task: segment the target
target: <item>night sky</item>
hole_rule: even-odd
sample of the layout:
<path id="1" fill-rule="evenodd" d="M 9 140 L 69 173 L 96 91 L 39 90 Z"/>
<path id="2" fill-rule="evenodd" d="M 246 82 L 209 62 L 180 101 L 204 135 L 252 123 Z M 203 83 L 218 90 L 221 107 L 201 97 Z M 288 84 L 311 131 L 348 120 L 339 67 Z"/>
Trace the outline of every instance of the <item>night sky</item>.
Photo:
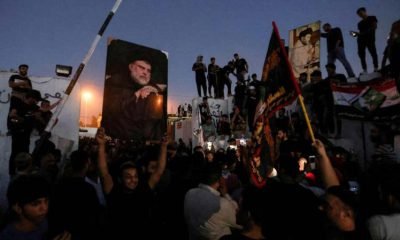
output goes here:
<path id="1" fill-rule="evenodd" d="M 216 57 L 218 65 L 223 66 L 232 59 L 235 52 L 248 60 L 250 72 L 260 75 L 272 28 L 271 22 L 276 21 L 282 38 L 288 42 L 289 30 L 319 20 L 323 23 L 329 22 L 333 26 L 341 27 L 344 35 L 346 55 L 357 75 L 361 70 L 357 52 L 356 41 L 347 32 L 357 29 L 357 24 L 360 19 L 356 14 L 358 7 L 366 7 L 369 15 L 374 15 L 378 17 L 377 46 L 380 62 L 391 24 L 400 18 L 400 0 L 305 0 L 301 1 L 289 0 L 157 0 L 124 0 L 116 14 L 112 20 L 79 81 L 83 89 L 92 91 L 95 97 L 90 108 L 93 116 L 101 112 L 101 102 L 104 80 L 107 37 L 112 37 L 166 51 L 169 55 L 169 101 L 168 112 L 175 112 L 177 104 L 188 102 L 197 95 L 194 77 L 191 67 L 197 55 L 202 54 L 207 65 L 211 56 Z M 17 69 L 18 64 L 27 63 L 30 67 L 30 76 L 55 76 L 54 70 L 56 64 L 72 65 L 75 70 L 82 60 L 89 48 L 100 27 L 114 3 L 114 0 L 0 0 L 0 28 L 1 32 L 0 43 L 1 49 L 0 70 Z M 326 65 L 326 41 L 321 39 L 321 66 Z M 337 62 L 338 72 L 345 72 L 341 64 Z M 372 62 L 367 52 L 368 65 L 372 70 Z"/>

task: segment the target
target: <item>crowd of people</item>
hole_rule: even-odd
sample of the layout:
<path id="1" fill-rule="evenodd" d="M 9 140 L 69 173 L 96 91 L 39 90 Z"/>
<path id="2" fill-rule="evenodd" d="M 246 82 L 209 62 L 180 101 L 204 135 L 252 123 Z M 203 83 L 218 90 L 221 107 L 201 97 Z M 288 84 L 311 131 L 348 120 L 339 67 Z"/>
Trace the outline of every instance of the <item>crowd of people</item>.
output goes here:
<path id="1" fill-rule="evenodd" d="M 194 66 L 199 97 L 203 89 L 203 102 L 198 106 L 205 138 L 214 132 L 229 137 L 227 148 L 207 149 L 202 146 L 188 146 L 181 140 L 177 143 L 165 136 L 158 140 L 145 142 L 111 139 L 102 127 L 98 129 L 95 138 L 80 138 L 78 149 L 70 154 L 65 162 L 61 162 L 60 150 L 50 141 L 43 142 L 44 147 L 32 154 L 26 149 L 14 150 L 14 145 L 20 147 L 31 133 L 39 108 L 36 104 L 42 99 L 39 92 L 31 89 L 31 85 L 22 79 L 21 84 L 9 85 L 13 88 L 27 88 L 21 96 L 13 100 L 10 107 L 10 123 L 24 119 L 24 128 L 16 132 L 10 127 L 13 140 L 13 156 L 10 160 L 10 172 L 11 180 L 7 190 L 8 208 L 0 210 L 0 239 L 157 239 L 161 238 L 182 239 L 353 239 L 400 239 L 400 165 L 393 149 L 394 132 L 390 125 L 376 124 L 370 134 L 375 150 L 370 162 L 362 169 L 356 156 L 343 148 L 332 145 L 325 137 L 333 125 L 341 125 L 332 121 L 335 114 L 332 101 L 328 94 L 330 81 L 345 82 L 347 78 L 342 74 L 336 74 L 333 61 L 326 65 L 328 76 L 323 81 L 321 72 L 315 71 L 310 83 L 301 81 L 303 90 L 310 93 L 306 98 L 313 113 L 313 125 L 317 139 L 312 141 L 302 115 L 298 112 L 279 111 L 276 117 L 269 119 L 271 132 L 261 128 L 256 120 L 252 118 L 267 86 L 253 74 L 247 82 L 248 62 L 235 53 L 235 61 L 231 61 L 221 70 L 215 66 L 215 58 L 211 60 L 211 67 L 206 68 L 200 55 Z M 215 128 L 207 107 L 207 95 L 219 98 L 224 97 L 223 90 L 227 84 L 229 93 L 231 72 L 237 77 L 234 100 L 235 106 L 231 115 L 222 115 Z M 275 144 L 271 154 L 260 148 L 253 148 L 260 142 L 259 133 L 272 135 Z M 245 133 L 250 132 L 250 137 L 244 142 L 232 138 L 232 131 L 239 130 Z M 261 160 L 267 154 L 275 157 L 266 163 Z M 27 77 L 23 69 L 28 67 L 20 65 L 20 77 Z M 206 88 L 206 71 L 211 88 Z M 386 74 L 395 74 L 392 65 Z M 365 9 L 356 12 L 363 18 Z M 393 56 L 388 53 L 392 64 L 396 64 Z M 340 55 L 329 57 L 340 59 Z M 361 26 L 359 36 L 363 35 Z M 348 76 L 352 75 L 348 67 Z"/>

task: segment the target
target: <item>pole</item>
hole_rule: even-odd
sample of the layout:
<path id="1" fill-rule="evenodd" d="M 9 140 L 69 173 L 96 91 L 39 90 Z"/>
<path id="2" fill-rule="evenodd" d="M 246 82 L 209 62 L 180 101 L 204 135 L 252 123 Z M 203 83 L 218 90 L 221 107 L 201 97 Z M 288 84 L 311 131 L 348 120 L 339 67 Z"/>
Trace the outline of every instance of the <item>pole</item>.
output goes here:
<path id="1" fill-rule="evenodd" d="M 71 81 L 63 95 L 61 99 L 60 103 L 45 129 L 45 133 L 51 133 L 62 110 L 77 81 L 83 70 L 85 66 L 88 62 L 91 57 L 101 38 L 104 32 L 107 27 L 122 1 L 123 0 L 117 0 L 103 23 L 90 48 L 83 60 L 76 71 Z"/>
<path id="2" fill-rule="evenodd" d="M 34 150 L 32 154 L 34 155 L 38 153 L 41 149 L 45 140 L 49 138 L 52 131 L 58 120 L 58 118 L 62 111 L 66 102 L 81 74 L 86 64 L 87 64 L 91 57 L 101 38 L 107 27 L 122 1 L 123 0 L 116 0 L 112 8 L 97 34 L 90 48 L 85 56 L 83 60 L 80 64 L 69 84 L 65 92 L 63 92 L 58 106 L 52 117 L 49 121 Z"/>
<path id="3" fill-rule="evenodd" d="M 103 34 L 107 27 L 122 1 L 123 0 L 117 0 L 103 23 L 90 48 L 75 73 L 68 86 L 66 90 L 61 97 L 59 105 L 53 115 L 46 127 L 45 131 L 45 135 L 49 135 L 53 129 L 62 110 L 66 102 L 82 72 L 85 66 L 89 61 Z"/>
<path id="4" fill-rule="evenodd" d="M 304 114 L 305 119 L 308 129 L 312 142 L 315 142 L 315 137 L 313 131 L 308 114 L 304 104 L 303 96 L 302 96 L 300 88 L 296 79 L 293 73 L 293 69 L 288 59 L 287 53 L 282 41 L 280 41 L 280 48 L 282 52 L 285 59 L 287 65 L 289 69 L 290 77 L 297 93 L 301 108 Z M 280 36 L 278 29 L 275 22 L 273 20 L 272 24 L 273 26 L 273 30 L 277 36 L 278 39 L 281 39 Z"/>

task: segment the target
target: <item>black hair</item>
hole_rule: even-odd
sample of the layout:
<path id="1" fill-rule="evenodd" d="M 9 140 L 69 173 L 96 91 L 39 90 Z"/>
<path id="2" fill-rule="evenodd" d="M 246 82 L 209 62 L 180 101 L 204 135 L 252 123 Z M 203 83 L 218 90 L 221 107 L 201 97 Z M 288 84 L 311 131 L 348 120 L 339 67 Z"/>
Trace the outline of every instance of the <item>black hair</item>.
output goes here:
<path id="1" fill-rule="evenodd" d="M 22 64 L 20 65 L 19 65 L 18 69 L 19 67 L 19 69 L 23 67 L 29 68 L 30 67 L 26 64 Z"/>
<path id="2" fill-rule="evenodd" d="M 85 151 L 79 149 L 71 153 L 70 158 L 70 162 L 71 168 L 75 171 L 79 171 L 83 169 L 89 161 L 89 154 Z"/>
<path id="3" fill-rule="evenodd" d="M 311 74 L 312 77 L 321 76 L 322 76 L 322 74 L 320 70 L 314 70 Z"/>
<path id="4" fill-rule="evenodd" d="M 366 8 L 365 7 L 361 7 L 359 8 L 358 8 L 356 13 L 359 14 L 361 14 L 359 13 L 363 11 L 366 12 Z"/>
<path id="5" fill-rule="evenodd" d="M 309 34 L 313 34 L 311 33 L 313 32 L 311 28 L 308 28 L 304 30 L 299 33 L 299 38 L 301 38 Z"/>
<path id="6" fill-rule="evenodd" d="M 208 185 L 211 185 L 217 182 L 218 182 L 222 175 L 222 170 L 220 165 L 216 163 L 210 163 L 209 165 L 208 163 L 204 169 L 201 180 L 201 183 Z"/>
<path id="7" fill-rule="evenodd" d="M 119 176 L 122 176 L 122 173 L 127 169 L 136 169 L 138 172 L 139 175 L 139 169 L 135 163 L 131 161 L 127 161 L 123 163 L 122 163 L 119 168 Z"/>
<path id="8" fill-rule="evenodd" d="M 347 189 L 342 186 L 331 186 L 333 187 L 329 187 L 326 191 L 326 195 L 327 194 L 333 195 L 337 197 L 344 203 L 353 209 L 353 211 L 357 210 L 358 202 L 358 201 L 354 193 Z"/>
<path id="9" fill-rule="evenodd" d="M 331 27 L 330 23 L 325 23 L 323 26 L 323 28 L 327 27 Z"/>
<path id="10" fill-rule="evenodd" d="M 21 206 L 25 205 L 40 198 L 44 197 L 48 197 L 50 192 L 49 184 L 42 176 L 33 174 L 26 175 L 21 175 L 16 178 L 10 182 L 7 192 L 7 197 L 9 205 L 10 206 L 17 204 Z"/>

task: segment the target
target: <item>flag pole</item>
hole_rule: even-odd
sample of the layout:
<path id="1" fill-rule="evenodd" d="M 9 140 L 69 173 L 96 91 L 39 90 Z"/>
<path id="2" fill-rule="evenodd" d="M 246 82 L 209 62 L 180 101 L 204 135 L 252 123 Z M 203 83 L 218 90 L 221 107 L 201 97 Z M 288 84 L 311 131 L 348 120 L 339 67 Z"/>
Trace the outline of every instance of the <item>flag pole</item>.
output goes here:
<path id="1" fill-rule="evenodd" d="M 102 25 L 83 60 L 80 64 L 69 84 L 65 92 L 63 92 L 59 103 L 57 108 L 53 115 L 49 121 L 34 150 L 33 154 L 40 150 L 45 140 L 50 137 L 50 134 L 57 122 L 58 118 L 62 111 L 69 97 L 81 74 L 85 66 L 89 61 L 101 38 L 107 27 L 122 1 L 123 0 L 116 0 L 106 19 L 105 20 Z"/>
<path id="2" fill-rule="evenodd" d="M 63 109 L 66 102 L 82 72 L 85 66 L 89 61 L 103 34 L 122 1 L 123 0 L 117 0 L 103 23 L 90 48 L 75 73 L 62 97 L 58 107 L 57 108 L 52 117 L 49 121 L 44 132 L 48 134 L 53 130 L 59 116 Z"/>
<path id="3" fill-rule="evenodd" d="M 303 97 L 298 83 L 294 75 L 292 66 L 289 61 L 287 55 L 286 50 L 281 40 L 280 43 L 280 48 L 282 52 L 286 62 L 289 69 L 289 71 L 290 77 L 294 85 L 295 89 L 297 93 L 301 108 L 304 114 L 305 119 L 307 126 L 312 142 L 315 142 L 315 138 L 314 134 L 309 117 L 305 106 Z M 272 24 L 273 26 L 273 30 L 277 36 L 280 41 L 280 35 L 278 29 L 275 22 L 273 20 Z"/>

